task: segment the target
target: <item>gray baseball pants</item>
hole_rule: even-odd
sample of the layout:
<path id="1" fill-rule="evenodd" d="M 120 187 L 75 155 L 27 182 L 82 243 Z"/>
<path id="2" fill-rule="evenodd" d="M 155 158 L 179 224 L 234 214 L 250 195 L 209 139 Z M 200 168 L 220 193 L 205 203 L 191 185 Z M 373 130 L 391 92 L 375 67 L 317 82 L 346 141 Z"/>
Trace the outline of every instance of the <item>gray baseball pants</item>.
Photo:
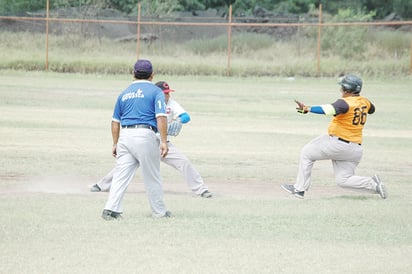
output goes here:
<path id="1" fill-rule="evenodd" d="M 132 128 L 130 129 L 121 129 L 117 148 L 117 155 L 116 166 L 113 172 L 113 178 L 108 199 L 104 208 L 119 213 L 123 212 L 122 205 L 122 200 L 126 190 L 134 175 L 137 168 L 141 166 L 143 181 L 144 185 L 151 209 L 153 217 L 160 217 L 165 215 L 166 211 L 166 207 L 163 201 L 163 194 L 162 183 L 160 175 L 160 161 L 159 140 L 152 130 L 143 128 Z"/>
<path id="2" fill-rule="evenodd" d="M 299 167 L 296 182 L 294 185 L 295 189 L 299 191 L 307 191 L 310 187 L 312 169 L 315 161 L 322 160 L 332 160 L 335 178 L 336 182 L 340 187 L 353 189 L 369 193 L 376 193 L 376 184 L 371 177 L 354 176 L 357 165 L 359 164 L 363 154 L 363 150 L 361 145 L 354 143 L 348 143 L 338 140 L 337 136 L 323 135 L 314 139 L 303 147 L 300 157 L 299 163 Z"/>

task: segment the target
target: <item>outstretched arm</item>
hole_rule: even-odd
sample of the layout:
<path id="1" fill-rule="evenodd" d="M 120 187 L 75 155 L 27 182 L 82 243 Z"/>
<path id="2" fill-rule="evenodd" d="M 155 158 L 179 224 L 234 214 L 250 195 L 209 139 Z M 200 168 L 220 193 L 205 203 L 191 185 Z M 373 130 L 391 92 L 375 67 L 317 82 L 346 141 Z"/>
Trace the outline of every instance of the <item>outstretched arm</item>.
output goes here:
<path id="1" fill-rule="evenodd" d="M 347 112 L 349 107 L 347 103 L 343 100 L 339 99 L 337 101 L 331 104 L 308 106 L 296 100 L 294 101 L 299 105 L 296 108 L 299 113 L 301 113 L 305 114 L 311 112 L 311 113 L 329 115 L 335 115 Z"/>
<path id="2" fill-rule="evenodd" d="M 335 108 L 330 104 L 325 104 L 327 105 L 308 106 L 307 105 L 308 112 L 319 114 L 330 115 L 335 115 L 336 113 Z"/>

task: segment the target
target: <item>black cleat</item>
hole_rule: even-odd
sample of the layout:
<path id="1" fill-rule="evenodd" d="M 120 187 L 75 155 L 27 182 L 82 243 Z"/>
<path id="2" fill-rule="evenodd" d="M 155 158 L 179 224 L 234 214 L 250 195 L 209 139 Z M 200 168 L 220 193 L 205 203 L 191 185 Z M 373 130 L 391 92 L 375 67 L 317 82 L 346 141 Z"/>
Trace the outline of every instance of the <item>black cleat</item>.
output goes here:
<path id="1" fill-rule="evenodd" d="M 109 221 L 112 220 L 116 220 L 114 219 L 120 220 L 122 218 L 121 213 L 111 211 L 111 210 L 104 209 L 102 213 L 102 218 Z"/>
<path id="2" fill-rule="evenodd" d="M 300 191 L 296 190 L 294 186 L 293 185 L 283 184 L 281 185 L 282 189 L 283 189 L 289 193 L 292 194 L 301 199 L 304 199 L 304 191 Z"/>
<path id="3" fill-rule="evenodd" d="M 204 198 L 211 198 L 213 196 L 212 193 L 207 190 L 205 190 L 200 196 Z"/>
<path id="4" fill-rule="evenodd" d="M 101 189 L 98 184 L 94 184 L 96 185 L 93 185 L 90 189 L 91 192 L 101 192 Z"/>

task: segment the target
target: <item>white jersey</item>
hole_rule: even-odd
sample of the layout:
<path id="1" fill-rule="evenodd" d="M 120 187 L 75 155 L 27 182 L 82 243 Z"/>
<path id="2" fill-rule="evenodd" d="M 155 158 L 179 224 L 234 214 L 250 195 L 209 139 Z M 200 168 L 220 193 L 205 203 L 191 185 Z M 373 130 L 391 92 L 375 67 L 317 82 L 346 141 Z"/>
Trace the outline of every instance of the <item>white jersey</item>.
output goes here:
<path id="1" fill-rule="evenodd" d="M 186 112 L 182 106 L 177 102 L 171 98 L 169 98 L 168 102 L 166 105 L 166 111 L 168 120 L 168 124 L 170 123 L 182 114 Z"/>

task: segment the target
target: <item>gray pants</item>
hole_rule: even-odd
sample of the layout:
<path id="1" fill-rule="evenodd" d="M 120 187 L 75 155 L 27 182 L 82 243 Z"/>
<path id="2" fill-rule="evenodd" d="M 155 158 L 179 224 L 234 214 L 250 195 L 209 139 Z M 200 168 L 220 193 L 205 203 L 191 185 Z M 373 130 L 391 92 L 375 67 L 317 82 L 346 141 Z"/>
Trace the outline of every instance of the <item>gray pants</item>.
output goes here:
<path id="1" fill-rule="evenodd" d="M 338 140 L 338 137 L 326 135 L 322 135 L 314 139 L 303 147 L 300 157 L 299 166 L 296 182 L 294 185 L 295 189 L 299 191 L 306 191 L 310 188 L 311 180 L 311 173 L 315 161 L 320 160 L 332 160 L 336 183 L 341 187 L 354 189 L 370 193 L 376 193 L 376 184 L 371 177 L 354 176 L 355 170 L 359 163 L 363 154 L 363 150 L 361 145 L 354 143 L 348 143 Z"/>
<path id="2" fill-rule="evenodd" d="M 181 152 L 170 142 L 168 141 L 169 149 L 168 155 L 164 158 L 160 158 L 162 162 L 176 169 L 182 173 L 188 186 L 195 194 L 199 195 L 208 189 L 205 184 L 201 176 L 187 157 Z M 109 191 L 111 187 L 113 176 L 115 169 L 114 168 L 105 176 L 97 183 L 102 191 Z"/>
<path id="3" fill-rule="evenodd" d="M 123 211 L 122 206 L 122 200 L 126 190 L 134 175 L 137 168 L 141 167 L 144 185 L 152 212 L 153 216 L 158 217 L 164 216 L 166 212 L 166 208 L 163 199 L 163 194 L 162 183 L 160 175 L 160 158 L 159 141 L 155 134 L 152 130 L 143 128 L 138 128 L 134 129 L 122 129 L 117 146 L 117 155 L 116 166 L 113 172 L 113 178 L 108 199 L 104 208 L 112 211 L 121 213 Z"/>

